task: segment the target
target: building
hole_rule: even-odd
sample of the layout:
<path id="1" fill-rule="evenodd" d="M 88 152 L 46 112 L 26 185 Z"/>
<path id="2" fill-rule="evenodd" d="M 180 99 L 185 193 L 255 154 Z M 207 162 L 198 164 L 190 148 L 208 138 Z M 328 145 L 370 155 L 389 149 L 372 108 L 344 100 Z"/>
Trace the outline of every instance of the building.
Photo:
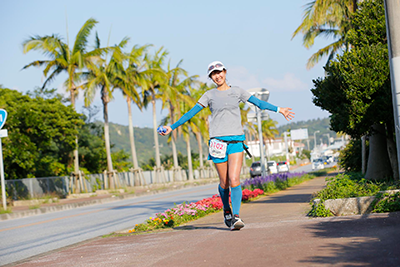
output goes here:
<path id="1" fill-rule="evenodd" d="M 279 156 L 286 155 L 286 148 L 285 143 L 283 138 L 275 138 L 277 139 L 272 139 L 267 141 L 265 154 L 268 158 L 272 156 Z M 301 143 L 295 142 L 288 138 L 288 146 L 292 152 L 288 154 L 291 156 L 295 156 L 300 153 L 305 148 L 305 144 Z M 248 141 L 247 144 L 249 146 L 249 150 L 252 155 L 256 157 L 260 157 L 260 153 L 259 142 L 258 140 L 254 141 Z"/>

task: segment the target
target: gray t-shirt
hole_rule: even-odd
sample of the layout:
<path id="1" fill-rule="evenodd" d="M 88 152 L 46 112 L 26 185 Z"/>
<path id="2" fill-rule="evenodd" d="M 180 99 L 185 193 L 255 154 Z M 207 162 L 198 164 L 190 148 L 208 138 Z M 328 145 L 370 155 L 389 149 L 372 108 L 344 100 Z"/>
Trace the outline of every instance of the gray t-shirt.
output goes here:
<path id="1" fill-rule="evenodd" d="M 244 133 L 241 121 L 241 117 L 239 105 L 240 102 L 246 102 L 250 98 L 251 94 L 243 89 L 236 87 L 232 87 L 229 89 L 224 91 L 220 91 L 217 89 L 213 89 L 208 91 L 200 98 L 198 102 L 205 107 L 209 106 L 212 114 L 209 119 L 209 133 L 210 137 L 238 135 L 243 135 Z"/>

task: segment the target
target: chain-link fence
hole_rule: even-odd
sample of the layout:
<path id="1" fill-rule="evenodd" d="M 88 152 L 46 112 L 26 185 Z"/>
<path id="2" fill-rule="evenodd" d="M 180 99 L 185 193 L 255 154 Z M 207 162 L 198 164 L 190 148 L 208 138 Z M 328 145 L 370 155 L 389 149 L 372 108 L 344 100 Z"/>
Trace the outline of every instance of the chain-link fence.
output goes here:
<path id="1" fill-rule="evenodd" d="M 94 192 L 98 190 L 109 188 L 109 181 L 107 173 L 95 174 L 83 175 L 80 180 L 69 176 L 57 177 L 31 178 L 8 180 L 5 181 L 6 189 L 8 196 L 15 200 L 20 199 L 26 199 L 37 198 L 46 195 L 54 195 L 63 197 L 73 192 L 78 185 L 82 192 Z M 179 170 L 144 171 L 140 173 L 140 178 L 136 172 L 116 172 L 112 174 L 115 188 L 120 188 L 165 183 L 176 181 L 186 181 L 190 178 L 187 170 L 177 169 Z M 217 177 L 217 173 L 214 167 L 205 167 L 193 171 L 193 177 L 195 180 L 200 179 L 204 179 Z M 246 174 L 248 168 L 242 168 L 242 174 Z"/>

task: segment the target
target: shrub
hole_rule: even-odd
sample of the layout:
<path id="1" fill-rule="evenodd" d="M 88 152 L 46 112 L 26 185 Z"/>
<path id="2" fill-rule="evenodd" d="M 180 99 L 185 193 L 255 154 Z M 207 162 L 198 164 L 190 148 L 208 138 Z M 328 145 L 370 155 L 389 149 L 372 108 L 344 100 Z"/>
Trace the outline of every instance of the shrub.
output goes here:
<path id="1" fill-rule="evenodd" d="M 319 198 L 322 201 L 329 199 L 334 199 L 355 197 L 368 196 L 372 196 L 376 194 L 380 190 L 379 186 L 371 181 L 364 179 L 365 178 L 360 179 L 359 174 L 340 174 L 335 177 L 326 180 L 330 181 L 324 189 L 320 191 L 316 194 L 315 198 Z"/>

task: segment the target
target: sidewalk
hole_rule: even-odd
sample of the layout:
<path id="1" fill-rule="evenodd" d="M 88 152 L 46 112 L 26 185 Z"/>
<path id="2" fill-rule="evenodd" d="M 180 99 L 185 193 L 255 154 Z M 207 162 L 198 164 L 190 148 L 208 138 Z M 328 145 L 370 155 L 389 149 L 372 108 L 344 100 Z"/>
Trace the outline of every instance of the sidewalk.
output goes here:
<path id="1" fill-rule="evenodd" d="M 103 238 L 98 238 L 34 258 L 15 266 L 165 266 L 331 266 L 400 266 L 400 247 L 398 243 L 400 236 L 400 213 L 376 214 L 331 218 L 313 219 L 306 217 L 311 194 L 321 189 L 325 184 L 324 178 L 316 178 L 307 182 L 242 205 L 241 216 L 246 224 L 242 230 L 232 232 L 224 225 L 221 213 L 213 214 L 174 229 L 159 233 Z"/>

